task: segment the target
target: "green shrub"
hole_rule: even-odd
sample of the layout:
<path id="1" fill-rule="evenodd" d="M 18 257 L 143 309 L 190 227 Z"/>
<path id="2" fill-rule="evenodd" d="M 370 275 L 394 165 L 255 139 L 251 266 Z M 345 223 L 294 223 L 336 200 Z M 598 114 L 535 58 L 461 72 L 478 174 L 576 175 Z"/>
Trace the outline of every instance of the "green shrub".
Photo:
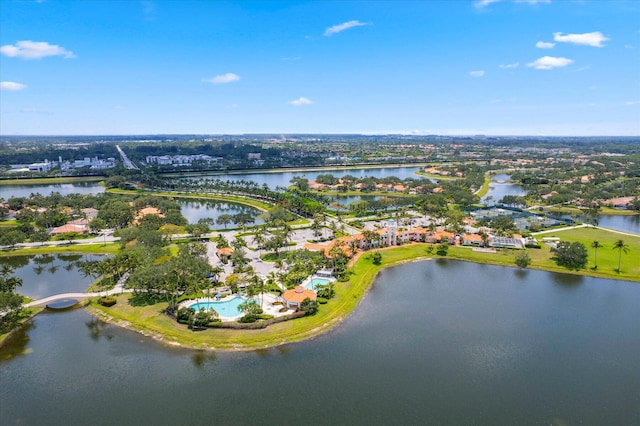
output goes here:
<path id="1" fill-rule="evenodd" d="M 110 307 L 116 304 L 117 302 L 116 298 L 108 296 L 106 297 L 101 297 L 98 301 L 99 304 L 106 307 Z"/>
<path id="2" fill-rule="evenodd" d="M 176 318 L 179 322 L 183 323 L 187 323 L 191 321 L 191 320 L 195 314 L 195 309 L 191 308 L 184 307 L 180 309 L 179 309 L 177 313 Z"/>
<path id="3" fill-rule="evenodd" d="M 261 314 L 257 315 L 257 318 L 261 320 L 268 320 L 273 318 L 273 315 L 262 313 L 264 314 Z"/>
<path id="4" fill-rule="evenodd" d="M 238 320 L 238 322 L 243 323 L 252 323 L 257 321 L 258 319 L 258 315 L 250 313 L 248 313 L 242 317 Z"/>
<path id="5" fill-rule="evenodd" d="M 319 304 L 326 304 L 328 303 L 328 299 L 327 299 L 323 297 L 319 297 L 316 299 Z"/>

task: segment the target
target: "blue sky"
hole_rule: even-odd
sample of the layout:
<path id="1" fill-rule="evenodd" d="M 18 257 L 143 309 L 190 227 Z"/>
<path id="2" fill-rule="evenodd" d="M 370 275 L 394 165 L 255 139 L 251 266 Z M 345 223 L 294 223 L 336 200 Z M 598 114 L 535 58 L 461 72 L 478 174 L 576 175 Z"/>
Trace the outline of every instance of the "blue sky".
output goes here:
<path id="1" fill-rule="evenodd" d="M 640 1 L 507 0 L 407 1 L 252 1 L 0 1 L 0 134 L 63 135 L 90 134 L 351 133 L 483 134 L 500 135 L 640 135 Z"/>

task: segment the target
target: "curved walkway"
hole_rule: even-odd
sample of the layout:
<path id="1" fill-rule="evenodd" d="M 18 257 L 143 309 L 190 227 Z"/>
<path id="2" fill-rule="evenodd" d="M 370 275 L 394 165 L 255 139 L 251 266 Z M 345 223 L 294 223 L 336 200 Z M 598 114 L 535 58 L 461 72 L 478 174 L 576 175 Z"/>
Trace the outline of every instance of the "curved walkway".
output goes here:
<path id="1" fill-rule="evenodd" d="M 592 228 L 605 230 L 610 232 L 619 234 L 624 235 L 633 236 L 637 237 L 639 234 L 621 231 L 609 228 L 587 224 L 582 224 L 580 225 L 570 226 L 566 227 L 536 232 L 532 233 L 533 236 L 536 236 L 544 234 L 550 234 L 554 233 L 573 229 L 584 228 Z"/>
<path id="2" fill-rule="evenodd" d="M 94 297 L 105 296 L 127 292 L 131 292 L 132 290 L 123 288 L 129 274 L 127 271 L 120 279 L 113 289 L 101 292 L 90 292 L 68 293 L 64 293 L 50 296 L 30 302 L 24 305 L 25 308 L 47 304 L 54 301 L 68 298 L 81 299 L 85 299 Z"/>

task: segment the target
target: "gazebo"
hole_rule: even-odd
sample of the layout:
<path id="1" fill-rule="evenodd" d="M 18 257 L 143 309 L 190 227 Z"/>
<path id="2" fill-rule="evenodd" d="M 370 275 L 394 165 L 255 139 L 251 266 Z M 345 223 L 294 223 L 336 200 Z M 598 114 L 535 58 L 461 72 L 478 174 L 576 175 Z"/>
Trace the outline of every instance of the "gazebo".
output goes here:
<path id="1" fill-rule="evenodd" d="M 217 255 L 224 264 L 228 263 L 233 253 L 232 249 L 228 247 L 222 247 L 217 249 Z"/>
<path id="2" fill-rule="evenodd" d="M 313 301 L 317 297 L 316 293 L 312 290 L 307 289 L 301 286 L 294 287 L 296 288 L 285 291 L 281 296 L 284 301 L 285 306 L 289 308 L 298 309 L 303 301 L 308 298 Z"/>

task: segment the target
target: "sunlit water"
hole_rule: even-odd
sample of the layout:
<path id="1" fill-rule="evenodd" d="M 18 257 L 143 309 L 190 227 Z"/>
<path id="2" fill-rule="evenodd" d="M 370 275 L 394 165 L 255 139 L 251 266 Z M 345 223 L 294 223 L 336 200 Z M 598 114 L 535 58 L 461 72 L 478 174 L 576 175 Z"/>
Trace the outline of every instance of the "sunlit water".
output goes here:
<path id="1" fill-rule="evenodd" d="M 82 310 L 40 316 L 10 345 L 0 350 L 0 417 L 4 424 L 353 424 L 522 424 L 526 425 L 557 424 L 631 425 L 640 423 L 640 284 L 444 260 L 403 265 L 383 271 L 355 312 L 331 332 L 313 340 L 260 351 L 225 353 L 210 353 L 165 347 L 143 336 L 98 321 Z"/>

